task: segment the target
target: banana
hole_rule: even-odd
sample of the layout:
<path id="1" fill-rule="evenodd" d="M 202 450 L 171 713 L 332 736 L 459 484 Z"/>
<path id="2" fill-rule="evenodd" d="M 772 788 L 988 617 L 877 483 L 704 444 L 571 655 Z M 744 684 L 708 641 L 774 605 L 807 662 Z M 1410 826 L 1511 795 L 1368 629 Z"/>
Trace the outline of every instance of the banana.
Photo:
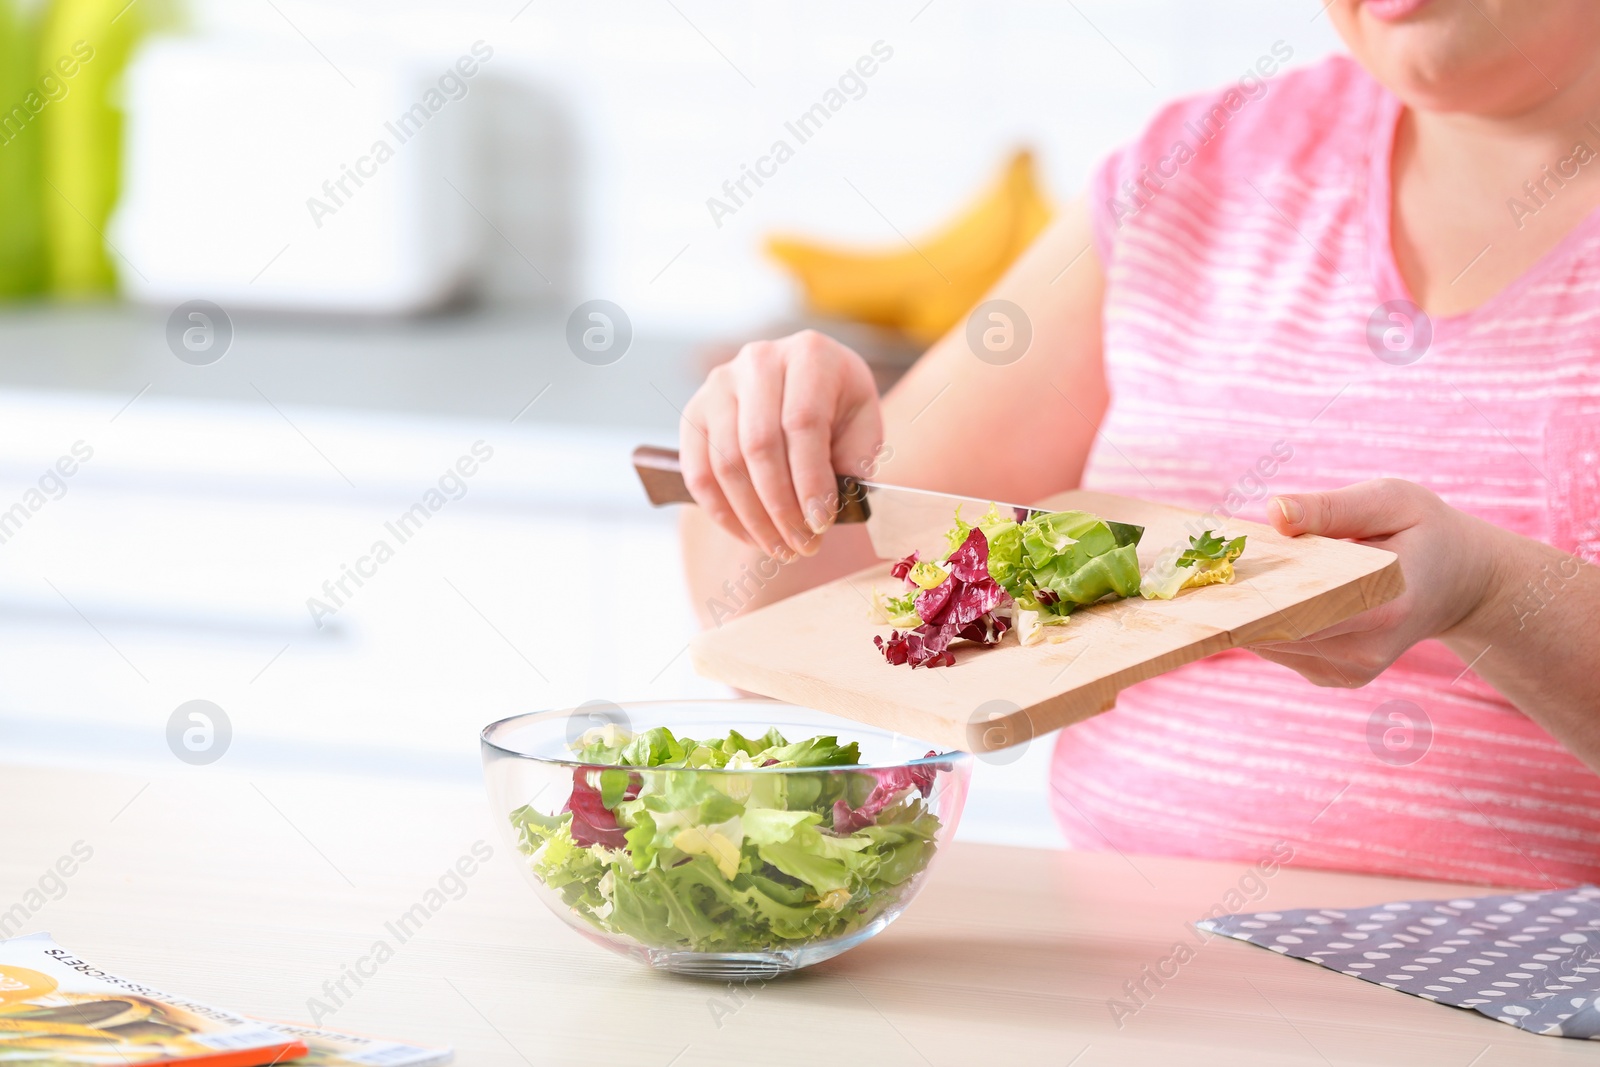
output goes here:
<path id="1" fill-rule="evenodd" d="M 958 322 L 1045 227 L 1051 216 L 1050 206 L 1039 186 L 1031 153 L 1025 150 L 1016 152 L 995 182 L 946 228 L 902 251 L 871 251 L 831 246 L 797 237 L 775 235 L 767 240 L 765 249 L 798 279 L 809 311 L 817 314 L 898 329 L 920 343 L 931 344 Z"/>

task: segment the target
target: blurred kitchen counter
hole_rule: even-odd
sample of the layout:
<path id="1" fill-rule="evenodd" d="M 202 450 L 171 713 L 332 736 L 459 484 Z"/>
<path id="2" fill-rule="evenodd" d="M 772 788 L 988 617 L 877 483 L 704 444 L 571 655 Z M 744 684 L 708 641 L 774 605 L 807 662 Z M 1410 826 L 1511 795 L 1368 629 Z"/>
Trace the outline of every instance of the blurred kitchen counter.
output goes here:
<path id="1" fill-rule="evenodd" d="M 677 411 L 699 382 L 698 339 L 636 335 L 622 359 L 606 367 L 584 363 L 567 347 L 566 308 L 474 308 L 406 319 L 314 317 L 256 312 L 232 313 L 233 339 L 223 359 L 198 367 L 178 359 L 166 342 L 169 310 L 117 304 L 39 305 L 0 307 L 0 388 L 96 391 L 130 398 L 140 395 L 292 406 L 325 406 L 506 422 L 549 385 L 552 393 L 528 408 L 519 421 L 627 426 L 669 437 L 676 435 Z"/>
<path id="2" fill-rule="evenodd" d="M 1189 925 L 1255 872 L 1244 865 L 957 843 L 943 856 L 923 894 L 890 929 L 851 952 L 787 979 L 738 987 L 660 975 L 588 943 L 546 910 L 518 874 L 519 856 L 501 841 L 479 786 L 229 771 L 228 756 L 217 764 L 126 775 L 0 765 L 0 915 L 21 904 L 23 933 L 44 930 L 101 967 L 224 1007 L 270 1018 L 309 1021 L 315 997 L 334 1010 L 323 1025 L 424 1044 L 454 1044 L 461 1067 L 546 1063 L 648 1065 L 861 1063 L 883 1067 L 983 1063 L 1102 1065 L 1406 1064 L 1410 1067 L 1497 1067 L 1595 1062 L 1587 1043 L 1533 1035 L 1220 937 L 1208 942 L 1119 1023 L 1110 1002 L 1192 935 Z M 1268 879 L 1258 907 L 1348 906 L 1464 893 L 1460 886 L 1284 868 Z M 43 898 L 29 893 L 80 842 L 93 856 Z M 421 901 L 429 916 L 401 945 L 387 925 Z M 364 958 L 366 979 L 333 1003 L 327 990 Z M 463 880 L 451 868 L 475 848 L 494 855 Z M 394 956 L 373 969 L 371 955 L 378 940 L 390 941 Z"/>

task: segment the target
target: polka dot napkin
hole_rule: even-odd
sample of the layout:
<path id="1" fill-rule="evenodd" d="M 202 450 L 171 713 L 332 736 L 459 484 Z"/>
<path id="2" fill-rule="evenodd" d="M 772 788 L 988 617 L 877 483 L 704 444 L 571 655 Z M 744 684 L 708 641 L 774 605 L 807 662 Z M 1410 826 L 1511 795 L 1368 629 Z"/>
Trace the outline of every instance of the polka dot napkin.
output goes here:
<path id="1" fill-rule="evenodd" d="M 1600 887 L 1583 886 L 1571 889 L 1473 898 L 1396 902 L 1370 908 L 1301 910 L 1230 915 L 1195 923 L 1197 927 L 1328 967 L 1344 974 L 1441 1003 L 1477 1011 L 1489 1017 L 1538 1034 L 1600 1040 Z"/>

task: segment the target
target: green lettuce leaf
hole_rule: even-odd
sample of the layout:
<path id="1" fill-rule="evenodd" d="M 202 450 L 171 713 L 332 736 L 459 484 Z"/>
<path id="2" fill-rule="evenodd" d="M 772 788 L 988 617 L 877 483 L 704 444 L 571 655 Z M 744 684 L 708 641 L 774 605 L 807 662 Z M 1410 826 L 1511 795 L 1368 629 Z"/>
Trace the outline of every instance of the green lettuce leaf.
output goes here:
<path id="1" fill-rule="evenodd" d="M 1176 565 L 1180 567 L 1205 567 L 1228 563 L 1242 555 L 1247 537 L 1242 536 L 1226 541 L 1207 529 L 1198 537 L 1190 537 L 1190 547 L 1177 558 Z"/>
<path id="2" fill-rule="evenodd" d="M 1146 599 L 1171 599 L 1183 589 L 1215 584 L 1229 584 L 1235 579 L 1234 561 L 1243 554 L 1246 536 L 1225 540 L 1208 529 L 1197 537 L 1190 537 L 1186 548 L 1181 541 L 1165 548 L 1142 577 L 1140 591 Z"/>
<path id="3" fill-rule="evenodd" d="M 872 591 L 871 605 L 873 620 L 880 624 L 901 628 L 914 628 L 922 624 L 923 620 L 918 615 L 915 608 L 915 600 L 918 590 L 909 590 L 899 595 L 891 596 L 874 587 Z"/>
<path id="4" fill-rule="evenodd" d="M 770 747 L 755 755 L 760 765 L 765 765 L 767 761 L 775 761 L 771 766 L 784 767 L 814 767 L 854 765 L 860 763 L 859 746 L 855 741 L 841 746 L 835 736 L 818 736 L 790 744 Z"/>

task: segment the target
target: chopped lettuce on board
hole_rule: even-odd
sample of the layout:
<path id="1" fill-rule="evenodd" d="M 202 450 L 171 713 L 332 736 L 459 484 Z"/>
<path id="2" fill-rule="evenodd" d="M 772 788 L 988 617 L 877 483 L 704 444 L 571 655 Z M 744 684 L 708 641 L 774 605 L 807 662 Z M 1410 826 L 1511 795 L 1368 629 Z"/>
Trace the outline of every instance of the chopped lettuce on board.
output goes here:
<path id="1" fill-rule="evenodd" d="M 989 542 L 989 572 L 1020 607 L 1053 615 L 1067 615 L 1077 608 L 1111 596 L 1124 598 L 1138 592 L 1137 539 L 1121 539 L 1101 517 L 1082 511 L 1047 512 L 1019 522 L 1002 514 L 997 506 L 971 526 L 957 515 L 955 527 L 946 536 L 953 546 L 974 527 L 982 531 Z"/>
<path id="2" fill-rule="evenodd" d="M 1246 536 L 1226 540 L 1208 529 L 1198 536 L 1190 537 L 1187 547 L 1180 541 L 1163 550 L 1142 578 L 1140 592 L 1145 599 L 1171 599 L 1183 589 L 1214 584 L 1230 584 L 1235 578 L 1233 562 L 1243 554 Z"/>
<path id="3" fill-rule="evenodd" d="M 654 948 L 706 951 L 757 951 L 841 936 L 872 922 L 932 860 L 941 823 L 928 804 L 938 765 L 845 770 L 860 763 L 858 746 L 824 735 L 790 743 L 775 729 L 753 739 L 732 730 L 724 739 L 681 739 L 662 726 L 635 735 L 610 724 L 587 732 L 575 746 L 575 761 L 605 765 L 574 768 L 572 794 L 561 813 L 548 817 L 529 804 L 510 813 L 534 874 L 592 926 Z M 762 774 L 702 773 L 702 769 L 737 769 L 814 768 L 816 773 Z"/>
<path id="4" fill-rule="evenodd" d="M 955 662 L 948 646 L 957 639 L 992 645 L 1013 625 L 1025 645 L 1046 639 L 1049 628 L 1062 626 L 1074 610 L 1109 597 L 1129 597 L 1140 591 L 1137 540 L 1090 513 L 1075 510 L 1022 517 L 993 505 L 977 522 L 968 523 L 957 510 L 954 525 L 946 534 L 950 555 L 938 563 L 918 560 L 915 554 L 899 562 L 891 573 L 907 582 L 908 591 L 896 598 L 874 591 L 874 614 L 877 621 L 908 628 L 874 640 L 890 663 L 917 666 L 949 666 Z M 981 601 L 988 606 L 953 621 L 947 617 L 947 605 Z M 964 572 L 962 560 L 980 557 L 985 569 L 981 575 Z"/>

